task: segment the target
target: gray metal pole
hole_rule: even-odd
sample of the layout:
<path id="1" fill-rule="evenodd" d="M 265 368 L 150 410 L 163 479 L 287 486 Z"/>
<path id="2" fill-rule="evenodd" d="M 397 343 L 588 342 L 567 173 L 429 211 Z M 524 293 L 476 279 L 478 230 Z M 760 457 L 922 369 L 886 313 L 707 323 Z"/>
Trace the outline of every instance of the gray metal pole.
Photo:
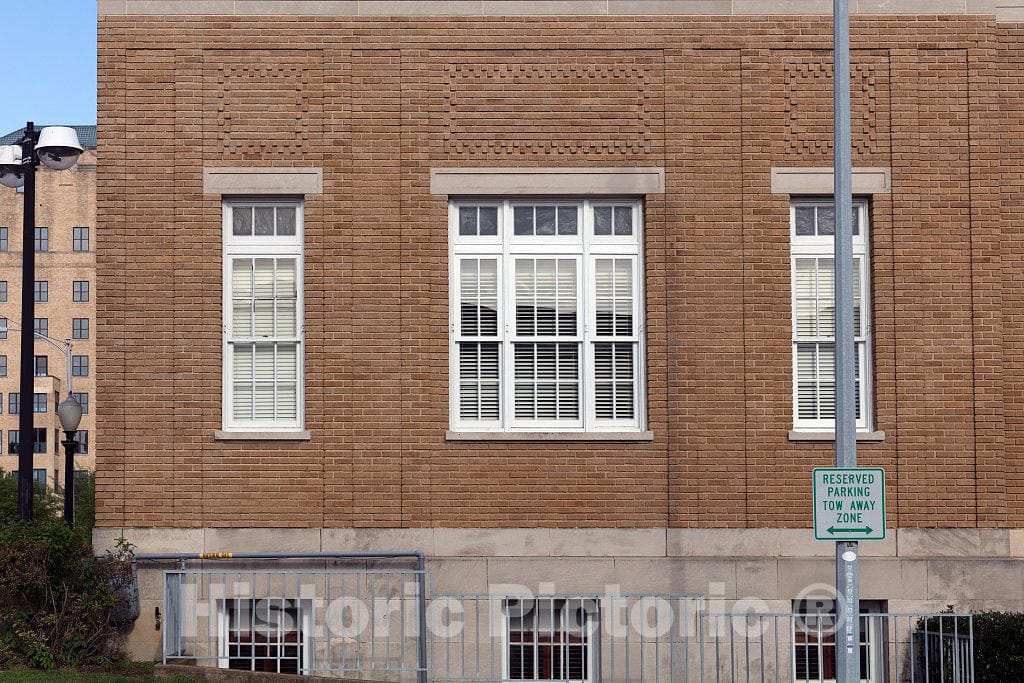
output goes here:
<path id="1" fill-rule="evenodd" d="M 852 174 L 850 82 L 849 15 L 848 0 L 834 0 L 834 194 L 836 225 L 834 248 L 836 285 L 835 291 L 836 339 L 836 413 L 835 432 L 836 466 L 842 468 L 856 468 L 856 418 L 854 325 L 853 314 L 852 199 Z M 837 683 L 855 683 L 860 680 L 858 547 L 856 542 L 836 542 L 836 563 L 837 611 L 840 627 L 836 637 Z"/>

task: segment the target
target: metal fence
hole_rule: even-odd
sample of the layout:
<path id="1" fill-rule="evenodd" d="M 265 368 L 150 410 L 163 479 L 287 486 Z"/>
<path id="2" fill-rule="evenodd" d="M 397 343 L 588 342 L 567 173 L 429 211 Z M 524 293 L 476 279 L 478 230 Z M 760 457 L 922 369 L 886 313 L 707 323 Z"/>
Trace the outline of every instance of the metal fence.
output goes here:
<path id="1" fill-rule="evenodd" d="M 448 603 L 443 609 L 459 616 L 458 626 L 435 634 L 432 643 L 433 681 L 477 683 L 518 680 L 674 683 L 700 680 L 701 656 L 699 633 L 703 600 L 699 594 L 650 594 L 507 596 L 472 594 L 435 596 L 432 607 L 440 601 Z"/>
<path id="2" fill-rule="evenodd" d="M 765 682 L 825 683 L 836 680 L 835 636 L 838 626 L 835 615 L 827 613 L 778 613 L 706 614 L 703 645 L 709 665 L 704 671 L 703 681 L 718 683 Z M 974 683 L 973 644 L 973 617 L 962 614 L 866 613 L 860 615 L 860 641 L 858 645 L 862 681 L 873 683 Z"/>
<path id="3" fill-rule="evenodd" d="M 165 571 L 165 624 L 163 630 L 163 659 L 165 663 L 188 663 L 222 668 L 296 674 L 356 675 L 384 680 L 425 680 L 428 669 L 424 601 L 429 577 L 420 569 L 320 569 L 313 571 L 238 569 L 225 571 L 205 570 Z"/>
<path id="4" fill-rule="evenodd" d="M 183 569 L 165 572 L 163 661 L 248 670 L 357 677 L 364 680 L 475 683 L 539 680 L 584 683 L 827 683 L 835 680 L 835 634 L 839 626 L 831 613 L 710 613 L 701 595 L 680 593 L 650 594 L 552 595 L 430 594 L 427 573 L 410 569 L 325 569 L 296 571 L 237 568 L 223 571 Z M 973 622 L 971 615 L 870 613 L 860 615 L 862 681 L 873 683 L 974 683 Z"/>

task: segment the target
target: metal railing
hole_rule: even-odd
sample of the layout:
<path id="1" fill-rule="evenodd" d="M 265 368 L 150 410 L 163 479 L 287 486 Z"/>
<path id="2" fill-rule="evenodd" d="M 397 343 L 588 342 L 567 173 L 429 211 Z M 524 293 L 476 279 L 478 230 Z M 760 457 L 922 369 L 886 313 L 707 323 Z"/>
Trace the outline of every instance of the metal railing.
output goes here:
<path id="1" fill-rule="evenodd" d="M 734 683 L 740 681 L 816 683 L 827 683 L 836 681 L 836 618 L 828 613 L 751 613 L 705 614 L 704 647 L 707 665 L 702 681 L 717 683 Z M 867 683 L 972 683 L 974 679 L 973 648 L 973 618 L 970 614 L 865 613 L 860 615 L 861 639 L 856 648 L 859 652 L 861 680 Z"/>
<path id="2" fill-rule="evenodd" d="M 426 673 L 426 667 L 420 665 L 421 591 L 428 579 L 423 570 L 405 569 L 322 569 L 313 570 L 251 569 L 165 571 L 165 624 L 163 628 L 163 663 L 185 663 L 222 668 L 295 674 L 338 675 L 373 674 L 387 680 L 415 680 Z"/>
<path id="3" fill-rule="evenodd" d="M 429 577 L 423 570 L 375 567 L 338 569 L 325 562 L 322 569 L 181 569 L 164 572 L 163 661 L 250 670 L 351 677 L 370 680 L 478 683 L 535 680 L 587 683 L 828 683 L 836 679 L 835 617 L 827 613 L 710 612 L 702 595 L 685 593 L 512 595 L 504 594 L 429 594 Z M 972 616 L 961 614 L 867 613 L 860 615 L 861 641 L 858 646 L 864 683 L 974 683 Z"/>

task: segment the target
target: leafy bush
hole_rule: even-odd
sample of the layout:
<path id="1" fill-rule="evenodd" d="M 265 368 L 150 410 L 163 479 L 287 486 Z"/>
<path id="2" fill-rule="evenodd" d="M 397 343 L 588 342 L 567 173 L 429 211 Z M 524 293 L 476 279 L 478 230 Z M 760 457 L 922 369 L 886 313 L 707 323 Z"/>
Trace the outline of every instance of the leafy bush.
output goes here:
<path id="1" fill-rule="evenodd" d="M 1021 646 L 1024 641 L 1024 613 L 992 611 L 974 612 L 973 621 L 975 683 L 1005 683 L 1009 681 L 1024 681 L 1024 650 Z M 933 616 L 918 620 L 916 627 L 918 633 L 916 670 L 923 673 L 927 667 L 929 675 L 937 680 L 952 680 L 952 651 L 950 642 L 955 632 L 962 635 L 969 633 L 971 626 L 967 617 Z M 946 652 L 944 673 L 939 670 L 939 652 L 940 627 L 945 637 L 944 644 Z M 931 657 L 926 666 L 923 643 L 928 638 L 932 644 Z M 953 615 L 954 610 L 951 604 L 943 614 Z M 922 636 L 926 628 L 928 635 Z"/>
<path id="2" fill-rule="evenodd" d="M 987 611 L 974 614 L 975 662 L 976 683 L 990 683 L 1012 681 L 1024 681 L 1024 613 Z"/>
<path id="3" fill-rule="evenodd" d="M 118 629 L 112 617 L 121 592 L 131 578 L 130 561 L 132 549 L 123 541 L 111 555 L 94 557 L 91 544 L 93 495 L 91 478 L 76 483 L 76 523 L 74 528 L 68 527 L 59 515 L 62 508 L 62 499 L 38 486 L 36 490 L 33 521 L 24 522 L 18 518 L 16 480 L 4 476 L 0 481 L 0 668 L 23 666 L 49 670 L 58 667 L 73 667 L 85 663 L 104 663 L 119 658 L 116 648 Z"/>

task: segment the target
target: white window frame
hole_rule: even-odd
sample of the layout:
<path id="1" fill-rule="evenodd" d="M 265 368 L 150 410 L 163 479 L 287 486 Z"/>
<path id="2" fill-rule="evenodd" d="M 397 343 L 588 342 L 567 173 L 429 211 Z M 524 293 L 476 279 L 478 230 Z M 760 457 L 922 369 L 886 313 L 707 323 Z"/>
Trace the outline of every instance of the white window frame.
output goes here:
<path id="1" fill-rule="evenodd" d="M 570 197 L 522 198 L 471 197 L 449 200 L 449 389 L 451 430 L 467 432 L 513 433 L 518 432 L 536 433 L 641 432 L 646 428 L 646 389 L 645 290 L 643 248 L 644 224 L 643 201 L 635 197 L 604 197 L 597 199 Z M 541 338 L 542 343 L 548 341 L 580 344 L 580 419 L 572 422 L 556 420 L 523 420 L 514 417 L 514 350 L 515 334 L 514 265 L 516 257 L 551 258 L 574 258 L 577 263 L 578 330 L 575 336 Z M 499 420 L 463 420 L 459 414 L 459 340 L 499 344 Z M 631 420 L 597 419 L 595 402 L 594 346 L 600 342 L 634 344 L 635 417 Z M 595 261 L 602 257 L 630 257 L 634 262 L 633 335 L 620 337 L 599 337 L 596 333 L 595 286 Z M 464 259 L 496 258 L 498 265 L 498 335 L 494 337 L 463 337 L 459 335 L 460 312 L 460 261 Z M 513 226 L 513 209 L 523 205 L 578 205 L 577 236 L 515 236 Z M 628 236 L 594 236 L 594 207 L 613 204 L 617 206 L 629 205 L 632 210 L 633 234 Z M 459 236 L 459 206 L 498 206 L 498 228 L 496 236 Z"/>
<path id="2" fill-rule="evenodd" d="M 797 343 L 823 343 L 822 337 L 815 340 L 797 339 L 796 275 L 796 259 L 801 258 L 834 258 L 834 239 L 830 236 L 796 236 L 796 208 L 801 207 L 832 207 L 835 201 L 831 197 L 793 198 L 790 204 L 790 236 L 791 256 L 790 260 L 791 354 L 792 406 L 793 429 L 797 432 L 833 432 L 835 428 L 835 419 L 800 419 L 799 414 L 799 396 Z M 872 357 L 873 325 L 871 297 L 870 230 L 870 216 L 868 200 L 856 197 L 852 205 L 858 214 L 859 234 L 853 236 L 853 256 L 860 259 L 861 311 L 863 334 L 863 352 L 859 357 L 861 414 L 856 423 L 857 432 L 871 432 L 873 423 L 873 369 Z"/>
<path id="3" fill-rule="evenodd" d="M 593 600 L 581 597 L 563 597 L 548 596 L 526 597 L 510 596 L 503 599 L 500 610 L 502 621 L 502 678 L 505 683 L 512 683 L 536 681 L 549 681 L 567 683 L 590 683 L 595 680 L 595 666 L 600 661 L 596 654 L 601 645 L 600 631 L 597 626 L 598 610 Z M 546 603 L 552 610 L 556 602 L 560 604 L 562 631 L 563 639 L 567 632 L 565 628 L 565 612 L 577 604 L 586 612 L 586 623 L 582 626 L 583 641 L 580 645 L 585 648 L 586 678 L 576 679 L 566 677 L 554 679 L 528 678 L 512 679 L 510 650 L 513 645 L 511 641 L 511 629 L 512 609 L 508 603 L 513 600 L 524 600 L 534 603 L 530 611 L 536 611 Z M 540 642 L 535 638 L 533 645 L 536 653 Z M 540 633 L 536 620 L 534 626 L 534 633 Z M 559 646 L 567 647 L 568 643 L 566 638 Z M 536 669 L 538 661 L 535 653 L 534 664 Z"/>
<path id="4" fill-rule="evenodd" d="M 237 197 L 224 199 L 222 205 L 223 256 L 222 261 L 222 427 L 224 432 L 238 433 L 267 431 L 278 432 L 303 432 L 305 423 L 304 350 L 305 345 L 304 296 L 304 202 L 302 198 Z M 237 420 L 233 417 L 232 344 L 232 318 L 233 314 L 231 282 L 232 264 L 235 259 L 253 259 L 262 257 L 296 258 L 296 305 L 296 418 L 292 420 Z M 270 236 L 233 236 L 232 213 L 236 206 L 255 206 L 294 207 L 296 211 L 295 235 L 286 237 Z"/>
<path id="5" fill-rule="evenodd" d="M 218 630 L 217 651 L 217 668 L 228 669 L 230 665 L 229 651 L 231 626 L 230 621 L 229 604 L 237 607 L 243 602 L 250 603 L 250 614 L 255 611 L 257 602 L 266 602 L 271 606 L 278 604 L 282 609 L 287 606 L 296 610 L 298 623 L 295 625 L 302 637 L 300 642 L 302 651 L 298 675 L 308 675 L 312 672 L 313 652 L 313 600 L 304 599 L 273 597 L 257 598 L 240 596 L 232 598 L 221 598 L 217 600 L 217 625 Z M 282 657 L 256 657 L 252 659 L 268 659 L 287 660 Z M 279 626 L 277 644 L 279 648 L 283 646 L 280 640 L 281 631 Z"/>
<path id="6" fill-rule="evenodd" d="M 816 637 L 816 642 L 797 644 L 798 621 L 807 618 L 835 618 L 835 613 L 826 610 L 821 612 L 794 612 L 790 622 L 790 642 L 792 643 L 793 669 L 792 683 L 837 683 L 836 678 L 827 678 L 823 676 L 825 658 L 824 654 L 827 649 L 835 649 L 839 640 L 838 631 L 831 633 L 823 631 L 820 637 L 816 632 L 803 631 L 806 639 L 808 633 Z M 884 640 L 886 636 L 885 629 L 880 627 L 887 615 L 884 610 L 871 610 L 863 609 L 857 619 L 864 618 L 864 623 L 859 631 L 863 642 L 859 644 L 866 648 L 869 665 L 869 676 L 865 678 L 858 677 L 860 683 L 879 683 L 887 678 L 888 665 Z M 819 676 L 797 678 L 796 663 L 798 653 L 803 648 L 808 656 L 812 651 L 818 667 Z M 824 640 L 829 635 L 833 636 L 833 640 L 830 644 Z"/>

